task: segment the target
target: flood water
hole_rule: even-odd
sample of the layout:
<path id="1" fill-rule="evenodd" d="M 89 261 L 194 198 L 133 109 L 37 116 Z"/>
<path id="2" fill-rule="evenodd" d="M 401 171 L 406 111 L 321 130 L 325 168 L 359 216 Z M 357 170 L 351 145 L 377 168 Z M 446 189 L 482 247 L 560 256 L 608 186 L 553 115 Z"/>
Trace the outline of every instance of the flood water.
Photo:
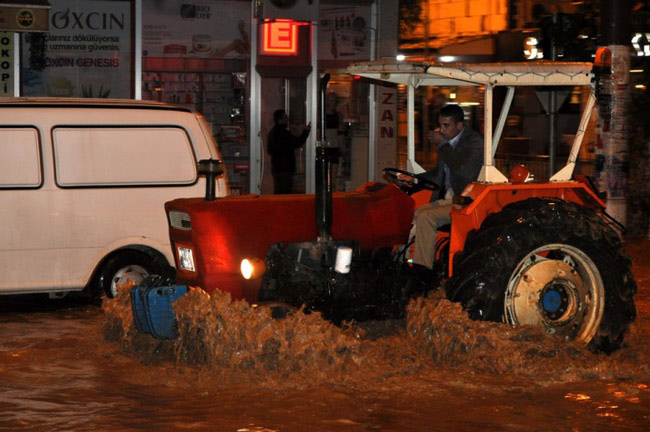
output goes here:
<path id="1" fill-rule="evenodd" d="M 409 319 L 364 327 L 335 328 L 315 315 L 300 315 L 277 321 L 241 303 L 229 305 L 226 298 L 209 299 L 194 292 L 181 308 L 181 340 L 167 343 L 133 332 L 123 299 L 102 307 L 63 302 L 36 301 L 32 298 L 0 298 L 0 428 L 8 430 L 118 430 L 321 431 L 522 430 L 650 430 L 650 264 L 647 260 L 650 244 L 648 240 L 631 240 L 625 245 L 634 262 L 633 270 L 639 286 L 636 302 L 638 316 L 622 349 L 610 356 L 592 354 L 580 347 L 558 345 L 530 330 L 468 321 L 457 307 L 435 297 L 411 304 Z M 196 331 L 208 327 L 214 331 Z"/>

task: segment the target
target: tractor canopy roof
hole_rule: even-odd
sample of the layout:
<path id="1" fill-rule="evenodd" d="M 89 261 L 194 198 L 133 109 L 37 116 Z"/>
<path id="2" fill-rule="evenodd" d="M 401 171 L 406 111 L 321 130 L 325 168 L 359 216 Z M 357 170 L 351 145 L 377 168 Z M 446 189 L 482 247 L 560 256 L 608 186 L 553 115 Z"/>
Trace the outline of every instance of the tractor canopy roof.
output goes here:
<path id="1" fill-rule="evenodd" d="M 406 85 L 408 89 L 407 96 L 408 133 L 407 140 L 407 170 L 417 173 L 425 171 L 415 160 L 414 141 L 414 89 L 421 86 L 485 86 L 484 109 L 484 164 L 477 181 L 489 183 L 507 183 L 508 179 L 494 165 L 494 158 L 501 135 L 514 95 L 515 88 L 523 86 L 589 86 L 592 90 L 583 110 L 583 114 L 566 165 L 551 177 L 549 181 L 567 181 L 571 179 L 584 134 L 595 100 L 595 76 L 592 63 L 580 62 L 552 62 L 548 61 L 501 63 L 437 63 L 398 61 L 394 59 L 388 59 L 351 64 L 347 69 L 347 73 L 378 81 Z M 509 88 L 494 131 L 492 126 L 493 110 L 493 89 L 499 85 Z"/>
<path id="2" fill-rule="evenodd" d="M 562 86 L 589 85 L 593 79 L 592 64 L 583 62 L 547 62 L 489 63 L 453 63 L 401 62 L 394 60 L 381 60 L 352 64 L 347 69 L 348 73 L 382 81 L 399 84 L 433 86 L 485 85 L 498 86 Z"/>

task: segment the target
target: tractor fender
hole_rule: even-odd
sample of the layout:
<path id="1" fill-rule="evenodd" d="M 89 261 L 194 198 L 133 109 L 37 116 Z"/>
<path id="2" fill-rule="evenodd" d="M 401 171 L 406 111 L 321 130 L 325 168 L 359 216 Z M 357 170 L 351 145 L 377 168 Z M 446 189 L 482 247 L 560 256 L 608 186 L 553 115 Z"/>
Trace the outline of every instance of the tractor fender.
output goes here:
<path id="1" fill-rule="evenodd" d="M 601 212 L 605 207 L 605 203 L 588 184 L 578 181 L 569 182 L 506 184 L 473 183 L 467 186 L 461 195 L 468 204 L 464 205 L 456 204 L 452 207 L 451 214 L 452 222 L 450 236 L 449 267 L 449 276 L 453 275 L 453 260 L 456 253 L 464 249 L 465 242 L 470 231 L 479 229 L 482 223 L 488 215 L 499 212 L 508 204 L 536 197 L 555 198 L 577 203 Z"/>

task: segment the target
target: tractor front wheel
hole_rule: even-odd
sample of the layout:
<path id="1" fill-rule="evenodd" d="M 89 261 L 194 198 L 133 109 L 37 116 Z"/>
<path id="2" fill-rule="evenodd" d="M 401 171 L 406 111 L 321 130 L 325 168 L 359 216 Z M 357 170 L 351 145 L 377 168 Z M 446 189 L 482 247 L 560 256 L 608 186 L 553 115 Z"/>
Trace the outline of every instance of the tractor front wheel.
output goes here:
<path id="1" fill-rule="evenodd" d="M 594 351 L 612 352 L 621 345 L 625 333 L 636 315 L 633 298 L 637 287 L 630 270 L 630 261 L 623 249 L 619 238 L 612 228 L 592 210 L 574 203 L 552 198 L 534 198 L 508 205 L 501 211 L 486 218 L 479 230 L 470 233 L 462 252 L 454 258 L 454 275 L 446 286 L 447 295 L 453 301 L 460 301 L 472 319 L 502 321 L 515 326 L 526 325 L 541 327 L 551 336 L 563 340 L 574 340 L 585 342 Z"/>

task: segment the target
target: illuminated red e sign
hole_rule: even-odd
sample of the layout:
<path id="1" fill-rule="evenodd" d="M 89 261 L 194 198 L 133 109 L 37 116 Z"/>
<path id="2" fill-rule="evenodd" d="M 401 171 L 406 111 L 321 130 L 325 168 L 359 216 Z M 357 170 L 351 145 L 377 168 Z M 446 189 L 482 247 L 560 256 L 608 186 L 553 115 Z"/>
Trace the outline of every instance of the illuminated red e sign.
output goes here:
<path id="1" fill-rule="evenodd" d="M 289 56 L 298 54 L 298 23 L 290 20 L 277 20 L 270 22 L 264 22 L 262 25 L 262 54 L 269 55 L 284 55 Z"/>

